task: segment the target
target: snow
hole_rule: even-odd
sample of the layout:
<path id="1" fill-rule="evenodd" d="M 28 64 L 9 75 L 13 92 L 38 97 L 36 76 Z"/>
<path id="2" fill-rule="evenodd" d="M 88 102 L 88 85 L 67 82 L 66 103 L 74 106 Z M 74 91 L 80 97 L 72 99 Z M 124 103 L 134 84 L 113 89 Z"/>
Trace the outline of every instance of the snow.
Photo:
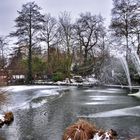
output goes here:
<path id="1" fill-rule="evenodd" d="M 21 85 L 23 86 L 15 86 L 3 87 L 2 90 L 4 90 L 14 92 L 18 92 L 27 90 L 38 89 L 49 89 L 47 88 L 51 89 L 49 88 L 54 89 L 59 88 L 56 86 L 44 86 L 40 85 L 42 86 L 35 86 L 37 85 L 32 86 L 34 85 L 28 86 L 24 85 L 26 86 Z"/>
<path id="2" fill-rule="evenodd" d="M 139 91 L 136 93 L 128 94 L 128 96 L 134 96 L 140 98 L 140 91 Z"/>
<path id="3" fill-rule="evenodd" d="M 0 119 L 3 123 L 5 119 L 4 120 L 4 115 L 0 114 Z"/>

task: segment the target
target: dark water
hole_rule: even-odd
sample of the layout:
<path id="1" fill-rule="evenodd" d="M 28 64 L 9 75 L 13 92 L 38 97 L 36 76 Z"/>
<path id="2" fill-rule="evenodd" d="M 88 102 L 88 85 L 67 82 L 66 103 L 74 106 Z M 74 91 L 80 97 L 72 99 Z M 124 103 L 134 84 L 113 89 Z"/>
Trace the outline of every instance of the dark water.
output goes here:
<path id="1" fill-rule="evenodd" d="M 3 89 L 8 92 L 4 93 L 7 97 L 7 102 L 1 105 L 1 114 L 3 110 L 4 111 L 13 110 L 15 119 L 13 123 L 9 126 L 3 126 L 0 130 L 0 135 L 1 139 L 8 140 L 61 140 L 64 129 L 69 125 L 74 122 L 80 117 L 85 118 L 90 121 L 95 123 L 98 128 L 102 128 L 106 130 L 111 128 L 116 130 L 119 135 L 118 140 L 128 140 L 139 135 L 140 135 L 140 99 L 132 96 L 128 96 L 128 91 L 123 89 L 115 88 L 86 88 L 88 89 L 74 87 L 40 86 L 16 86 Z"/>

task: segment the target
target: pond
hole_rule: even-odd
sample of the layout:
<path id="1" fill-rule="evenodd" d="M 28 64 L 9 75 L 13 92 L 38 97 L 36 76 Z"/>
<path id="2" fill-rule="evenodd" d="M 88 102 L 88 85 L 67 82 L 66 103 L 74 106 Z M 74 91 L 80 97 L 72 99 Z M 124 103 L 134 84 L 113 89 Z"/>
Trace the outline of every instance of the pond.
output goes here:
<path id="1" fill-rule="evenodd" d="M 14 120 L 12 124 L 8 126 L 4 125 L 0 130 L 0 138 L 4 140 L 61 140 L 64 131 L 66 127 L 73 123 L 79 118 L 84 118 L 94 123 L 98 128 L 102 128 L 106 130 L 111 129 L 111 128 L 117 131 L 119 136 L 118 137 L 119 140 L 128 140 L 139 135 L 140 135 L 140 99 L 128 95 L 129 91 L 125 89 L 117 88 L 103 88 L 99 87 L 87 88 L 69 87 L 63 86 L 11 86 L 2 88 L 2 90 L 5 90 L 6 100 L 1 106 L 1 111 L 7 111 L 11 110 L 14 114 Z"/>

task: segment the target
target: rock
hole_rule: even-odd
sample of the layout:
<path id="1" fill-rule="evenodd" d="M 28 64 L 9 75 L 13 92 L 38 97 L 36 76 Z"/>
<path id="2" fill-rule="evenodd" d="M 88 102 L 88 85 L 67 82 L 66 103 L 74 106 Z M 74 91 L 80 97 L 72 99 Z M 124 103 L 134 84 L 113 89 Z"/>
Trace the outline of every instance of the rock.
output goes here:
<path id="1" fill-rule="evenodd" d="M 14 116 L 12 112 L 7 112 L 5 113 L 3 114 L 5 115 L 0 114 L 0 127 L 1 127 L 5 124 L 9 125 L 14 119 Z"/>
<path id="2" fill-rule="evenodd" d="M 0 126 L 1 128 L 4 124 L 4 120 L 3 122 L 0 118 Z"/>
<path id="3" fill-rule="evenodd" d="M 12 112 L 6 112 L 4 115 L 4 122 L 5 124 L 9 124 L 14 120 L 14 116 Z"/>

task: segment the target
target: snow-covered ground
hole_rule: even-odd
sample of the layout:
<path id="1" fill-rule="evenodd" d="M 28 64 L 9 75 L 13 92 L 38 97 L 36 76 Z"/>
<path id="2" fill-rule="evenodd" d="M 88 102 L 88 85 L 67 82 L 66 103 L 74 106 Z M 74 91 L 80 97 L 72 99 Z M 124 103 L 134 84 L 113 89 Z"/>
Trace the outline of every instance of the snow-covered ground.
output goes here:
<path id="1" fill-rule="evenodd" d="M 55 99 L 56 98 L 61 97 L 61 91 L 69 89 L 67 87 L 61 86 L 54 86 L 42 85 L 38 85 L 28 86 L 24 85 L 22 86 L 9 86 L 0 88 L 0 90 L 5 91 L 4 94 L 5 94 L 7 98 L 7 102 L 2 106 L 1 105 L 1 110 L 5 111 L 17 109 L 26 109 L 31 107 L 34 108 L 40 107 L 42 105 L 46 103 L 51 99 Z"/>
<path id="2" fill-rule="evenodd" d="M 140 89 L 138 92 L 130 94 L 127 94 L 130 96 L 134 96 L 140 98 Z"/>
<path id="3" fill-rule="evenodd" d="M 47 86 L 37 85 L 39 86 L 33 85 L 28 85 L 30 86 L 26 85 L 20 85 L 18 86 L 10 86 L 2 87 L 1 90 L 3 90 L 13 92 L 18 92 L 27 90 L 38 89 L 55 89 L 59 87 L 57 86 Z"/>

